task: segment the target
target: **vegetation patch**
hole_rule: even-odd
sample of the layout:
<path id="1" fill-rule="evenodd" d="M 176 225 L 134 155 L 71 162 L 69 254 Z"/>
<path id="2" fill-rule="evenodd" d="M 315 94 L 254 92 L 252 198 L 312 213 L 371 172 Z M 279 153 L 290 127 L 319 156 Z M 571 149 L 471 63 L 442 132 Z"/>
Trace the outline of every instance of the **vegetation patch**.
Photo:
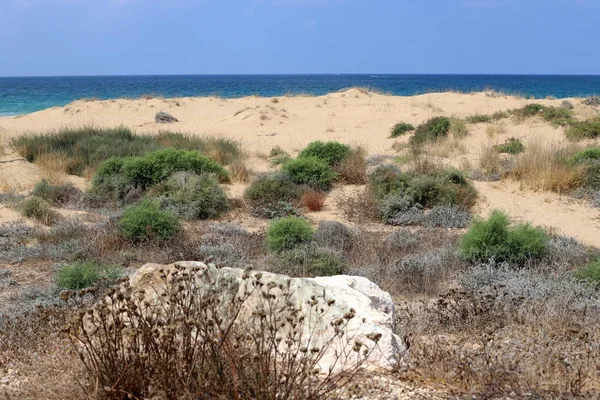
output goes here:
<path id="1" fill-rule="evenodd" d="M 298 156 L 298 158 L 316 158 L 325 162 L 330 166 L 334 166 L 340 163 L 352 153 L 350 146 L 336 142 L 329 142 L 315 141 L 310 143 L 307 147 L 302 150 Z"/>
<path id="2" fill-rule="evenodd" d="M 278 273 L 283 273 L 291 276 L 304 277 L 330 276 L 343 274 L 344 268 L 341 258 L 337 253 L 329 249 L 323 248 L 318 246 L 313 243 L 309 243 L 278 253 L 273 261 L 276 267 Z"/>
<path id="3" fill-rule="evenodd" d="M 59 216 L 51 207 L 50 204 L 41 198 L 36 196 L 31 196 L 18 203 L 18 208 L 23 216 L 25 217 L 34 219 L 46 225 L 50 225 L 56 222 Z"/>
<path id="4" fill-rule="evenodd" d="M 508 138 L 505 143 L 494 146 L 494 149 L 499 153 L 503 153 L 516 155 L 524 151 L 524 146 L 520 140 L 515 138 Z"/>
<path id="5" fill-rule="evenodd" d="M 417 127 L 414 134 L 409 141 L 412 145 L 420 146 L 428 142 L 431 142 L 443 137 L 447 137 L 451 124 L 450 119 L 445 117 L 434 117 L 425 122 Z"/>
<path id="6" fill-rule="evenodd" d="M 293 182 L 306 185 L 324 190 L 328 190 L 338 176 L 328 163 L 319 158 L 312 156 L 306 156 L 288 161 L 283 165 L 282 170 L 287 173 Z"/>
<path id="7" fill-rule="evenodd" d="M 105 280 L 110 284 L 115 282 L 122 275 L 122 271 L 120 267 L 109 265 L 108 266 L 93 262 L 77 262 L 60 266 L 55 275 L 55 280 L 58 287 L 62 289 L 75 290 L 79 290 L 93 286 L 101 280 Z"/>
<path id="8" fill-rule="evenodd" d="M 472 262 L 485 262 L 492 260 L 499 262 L 507 262 L 518 265 L 524 265 L 527 261 L 538 259 L 543 255 L 549 241 L 549 237 L 542 228 L 533 226 L 528 223 L 520 223 L 512 225 L 508 216 L 502 211 L 494 210 L 487 220 L 481 219 L 475 219 L 467 232 L 460 241 L 459 252 L 462 259 Z"/>
<path id="9" fill-rule="evenodd" d="M 401 122 L 396 124 L 391 128 L 390 133 L 390 138 L 396 138 L 412 131 L 415 129 L 413 125 L 407 123 Z"/>
<path id="10" fill-rule="evenodd" d="M 295 217 L 286 217 L 272 222 L 269 226 L 266 237 L 268 248 L 272 251 L 277 251 L 290 250 L 304 243 L 310 242 L 313 238 L 313 229 L 310 223 L 303 219 Z"/>
<path id="11" fill-rule="evenodd" d="M 246 190 L 244 196 L 250 207 L 253 215 L 264 218 L 277 218 L 300 214 L 297 208 L 301 196 L 305 192 L 306 188 L 295 183 L 288 175 L 280 173 L 271 173 L 257 177 Z"/>
<path id="12" fill-rule="evenodd" d="M 574 141 L 588 139 L 594 139 L 600 136 L 600 117 L 596 117 L 585 121 L 576 121 L 572 122 L 565 132 L 567 138 Z"/>
<path id="13" fill-rule="evenodd" d="M 596 259 L 596 260 L 578 268 L 574 273 L 575 278 L 582 281 L 585 281 L 594 285 L 600 285 L 600 259 Z"/>
<path id="14" fill-rule="evenodd" d="M 181 226 L 179 218 L 171 212 L 162 210 L 158 201 L 152 200 L 144 200 L 140 204 L 126 208 L 118 222 L 118 225 L 125 237 L 135 242 L 152 241 L 160 241 L 168 239 L 179 233 Z"/>

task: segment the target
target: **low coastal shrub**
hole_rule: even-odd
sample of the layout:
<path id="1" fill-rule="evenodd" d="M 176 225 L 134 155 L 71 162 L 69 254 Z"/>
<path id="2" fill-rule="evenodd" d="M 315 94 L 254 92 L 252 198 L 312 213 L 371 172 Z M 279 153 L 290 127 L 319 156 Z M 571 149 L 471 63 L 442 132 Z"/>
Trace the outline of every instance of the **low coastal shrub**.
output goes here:
<path id="1" fill-rule="evenodd" d="M 468 128 L 466 124 L 462 119 L 458 118 L 450 118 L 450 126 L 449 131 L 452 135 L 454 138 L 459 139 L 463 138 L 467 136 L 469 132 Z"/>
<path id="2" fill-rule="evenodd" d="M 508 262 L 514 264 L 521 265 L 530 260 L 540 258 L 543 254 L 550 238 L 541 227 L 535 227 L 528 223 L 511 224 L 509 217 L 502 211 L 494 210 L 487 220 L 481 219 L 475 219 L 468 231 L 461 239 L 459 247 L 459 252 L 462 259 L 472 262 L 485 262 L 492 260 L 499 262 Z"/>
<path id="3" fill-rule="evenodd" d="M 338 175 L 338 180 L 343 183 L 347 184 L 356 185 L 365 184 L 367 179 L 366 151 L 361 146 L 353 148 L 350 154 L 346 157 L 338 164 L 334 166 L 334 170 Z"/>
<path id="4" fill-rule="evenodd" d="M 540 114 L 544 109 L 545 108 L 543 105 L 536 103 L 532 103 L 534 104 L 529 104 L 521 108 L 512 110 L 511 113 L 516 116 L 520 118 L 524 118 L 536 116 Z"/>
<path id="5" fill-rule="evenodd" d="M 68 183 L 67 184 L 55 185 L 48 182 L 48 181 L 44 179 L 36 184 L 31 194 L 43 199 L 49 203 L 56 206 L 61 206 L 72 202 L 81 200 L 83 196 L 82 191 L 77 188 L 72 184 Z"/>
<path id="6" fill-rule="evenodd" d="M 307 147 L 302 150 L 298 156 L 298 158 L 307 158 L 314 157 L 326 162 L 329 166 L 334 166 L 340 163 L 351 154 L 351 150 L 350 146 L 336 142 L 329 142 L 315 141 L 310 143 Z"/>
<path id="7" fill-rule="evenodd" d="M 309 190 L 302 195 L 300 199 L 300 204 L 307 209 L 312 212 L 320 211 L 323 207 L 326 199 L 327 198 L 327 194 L 321 191 L 315 190 Z"/>
<path id="8" fill-rule="evenodd" d="M 161 210 L 160 205 L 156 200 L 144 200 L 138 205 L 130 206 L 125 209 L 118 222 L 118 225 L 122 233 L 126 238 L 136 242 L 151 240 L 161 241 L 172 237 L 180 231 L 181 225 L 177 216 L 171 212 Z"/>
<path id="9" fill-rule="evenodd" d="M 587 98 L 583 100 L 582 99 L 582 104 L 594 107 L 599 106 L 600 106 L 600 97 L 596 96 L 591 96 Z"/>
<path id="10" fill-rule="evenodd" d="M 31 196 L 21 201 L 18 205 L 18 207 L 22 215 L 25 217 L 34 219 L 44 224 L 49 225 L 53 224 L 58 219 L 58 215 L 52 210 L 50 205 L 46 201 L 39 197 L 35 196 Z"/>
<path id="11" fill-rule="evenodd" d="M 504 153 L 516 155 L 524 151 L 524 146 L 520 140 L 515 138 L 510 138 L 505 141 L 507 142 L 494 146 L 494 149 L 499 153 Z"/>
<path id="12" fill-rule="evenodd" d="M 229 182 L 229 174 L 222 166 L 206 156 L 194 151 L 187 151 L 170 148 L 148 153 L 141 157 L 113 158 L 107 160 L 99 167 L 92 182 L 95 190 L 100 193 L 113 195 L 122 198 L 127 188 L 136 188 L 143 191 L 169 178 L 173 173 L 181 171 L 189 171 L 197 174 L 210 173 L 215 174 L 221 182 Z"/>
<path id="13" fill-rule="evenodd" d="M 415 129 L 413 125 L 408 123 L 401 122 L 396 124 L 391 128 L 390 133 L 390 138 L 396 138 L 412 131 Z"/>
<path id="14" fill-rule="evenodd" d="M 569 159 L 569 163 L 573 165 L 580 164 L 592 161 L 600 161 L 600 147 L 590 147 L 577 153 L 570 158 Z"/>
<path id="15" fill-rule="evenodd" d="M 476 114 L 466 118 L 468 122 L 474 124 L 491 122 L 493 119 L 492 115 Z"/>
<path id="16" fill-rule="evenodd" d="M 300 212 L 295 208 L 299 205 L 299 201 L 306 188 L 295 183 L 288 175 L 280 173 L 269 173 L 257 177 L 249 186 L 245 191 L 244 196 L 250 207 L 252 214 L 258 217 L 267 218 L 278 218 L 290 215 L 296 215 Z"/>
<path id="17" fill-rule="evenodd" d="M 114 283 L 122 274 L 121 268 L 114 266 L 108 266 L 93 262 L 76 262 L 64 265 L 59 268 L 55 275 L 55 280 L 57 285 L 60 289 L 79 290 L 93 286 L 100 280 L 105 279 L 110 283 Z"/>
<path id="18" fill-rule="evenodd" d="M 450 119 L 445 117 L 434 117 L 419 125 L 416 129 L 414 135 L 410 138 L 409 142 L 413 145 L 419 146 L 425 144 L 423 143 L 434 141 L 442 137 L 447 136 L 451 125 Z"/>
<path id="19" fill-rule="evenodd" d="M 579 280 L 584 281 L 596 285 L 600 285 L 600 259 L 596 259 L 596 260 L 578 268 L 574 273 L 575 278 Z"/>
<path id="20" fill-rule="evenodd" d="M 328 163 L 319 158 L 311 156 L 305 156 L 287 162 L 283 165 L 282 170 L 289 175 L 293 182 L 306 185 L 324 190 L 328 190 L 337 177 L 337 175 Z"/>
<path id="21" fill-rule="evenodd" d="M 30 162 L 36 162 L 50 158 L 52 163 L 45 162 L 43 166 L 68 174 L 82 176 L 92 176 L 97 168 L 106 160 L 113 157 L 121 158 L 142 156 L 149 152 L 171 147 L 186 150 L 199 151 L 219 163 L 226 165 L 239 160 L 245 156 L 239 141 L 215 136 L 200 137 L 178 133 L 162 132 L 157 135 L 145 134 L 134 134 L 130 129 L 123 126 L 112 128 L 100 128 L 92 126 L 86 126 L 78 128 L 68 128 L 46 133 L 20 135 L 11 141 L 17 152 Z"/>
<path id="22" fill-rule="evenodd" d="M 162 209 L 173 213 L 187 220 L 202 219 L 210 219 L 217 218 L 224 214 L 229 208 L 229 203 L 225 192 L 219 185 L 215 176 L 211 174 L 203 174 L 199 175 L 188 172 L 175 172 L 164 184 L 157 187 L 153 194 L 157 197 Z"/>
<path id="23" fill-rule="evenodd" d="M 352 237 L 352 231 L 345 225 L 337 221 L 321 221 L 318 226 L 314 236 L 315 242 L 323 246 L 339 252 L 343 252 L 347 250 L 351 243 Z"/>
<path id="24" fill-rule="evenodd" d="M 530 117 L 539 116 L 554 125 L 564 126 L 574 122 L 573 113 L 570 109 L 562 107 L 545 106 L 537 103 L 533 103 L 519 109 L 515 109 L 510 112 L 518 118 L 523 119 Z"/>
<path id="25" fill-rule="evenodd" d="M 267 246 L 272 251 L 276 251 L 289 250 L 303 243 L 306 243 L 311 241 L 313 237 L 313 229 L 309 222 L 303 219 L 295 217 L 286 217 L 274 221 L 270 224 L 266 234 Z"/>
<path id="26" fill-rule="evenodd" d="M 572 122 L 565 132 L 567 138 L 574 141 L 588 139 L 594 139 L 600 136 L 600 117 L 596 117 L 585 121 L 578 121 Z"/>
<path id="27" fill-rule="evenodd" d="M 313 243 L 308 243 L 296 247 L 290 250 L 283 251 L 277 254 L 273 261 L 275 265 L 277 273 L 281 273 L 292 276 L 304 277 L 330 276 L 343 274 L 344 270 L 343 263 L 339 254 L 329 249 L 320 247 Z"/>

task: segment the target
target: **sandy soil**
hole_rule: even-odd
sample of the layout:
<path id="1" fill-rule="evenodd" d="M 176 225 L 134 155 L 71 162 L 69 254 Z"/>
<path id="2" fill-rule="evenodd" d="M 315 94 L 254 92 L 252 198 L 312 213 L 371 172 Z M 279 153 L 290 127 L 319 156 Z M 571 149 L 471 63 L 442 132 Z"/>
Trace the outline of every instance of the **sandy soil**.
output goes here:
<path id="1" fill-rule="evenodd" d="M 268 170 L 270 166 L 264 159 L 272 147 L 277 145 L 294 154 L 312 140 L 334 140 L 364 147 L 369 154 L 397 155 L 391 147 L 396 141 L 388 138 L 389 128 L 401 120 L 417 125 L 433 116 L 441 115 L 463 117 L 479 113 L 486 114 L 518 107 L 534 102 L 558 106 L 563 100 L 528 100 L 516 97 L 491 95 L 487 93 L 438 93 L 407 97 L 389 96 L 353 89 L 320 97 L 281 97 L 276 99 L 253 97 L 237 99 L 205 98 L 111 100 L 105 101 L 76 101 L 64 107 L 55 107 L 28 115 L 0 118 L 0 141 L 2 148 L 0 159 L 0 187 L 4 193 L 9 190 L 26 191 L 44 174 L 38 167 L 21 160 L 8 144 L 15 135 L 32 132 L 45 132 L 62 127 L 92 124 L 103 127 L 111 127 L 122 124 L 132 128 L 137 132 L 151 133 L 168 130 L 204 135 L 222 135 L 240 140 L 251 155 L 248 165 L 256 172 Z M 474 183 L 481 196 L 476 211 L 484 215 L 494 208 L 504 209 L 515 218 L 547 226 L 559 233 L 571 235 L 588 244 L 600 246 L 600 209 L 591 208 L 587 203 L 552 193 L 531 192 L 520 188 L 518 183 L 504 181 L 499 183 L 479 182 Z M 465 163 L 476 163 L 483 146 L 502 142 L 510 137 L 518 137 L 527 145 L 528 141 L 542 139 L 549 142 L 558 143 L 564 140 L 564 129 L 553 127 L 538 118 L 520 122 L 508 118 L 494 123 L 495 133 L 490 133 L 490 124 L 469 125 L 470 135 L 450 147 L 436 150 L 445 162 L 458 166 Z M 331 198 L 323 211 L 309 216 L 316 221 L 326 218 L 341 218 Z M 572 99 L 577 117 L 586 118 L 598 114 L 598 110 L 581 105 L 579 99 Z M 175 116 L 180 122 L 168 125 L 154 123 L 154 114 L 159 111 L 165 111 Z M 0 212 L 0 221 L 10 220 L 16 217 L 12 211 L 2 208 Z M 238 196 L 243 192 L 243 185 L 229 188 L 231 195 Z M 85 186 L 85 182 L 76 177 L 65 177 L 79 186 Z M 406 137 L 397 141 L 407 141 Z"/>

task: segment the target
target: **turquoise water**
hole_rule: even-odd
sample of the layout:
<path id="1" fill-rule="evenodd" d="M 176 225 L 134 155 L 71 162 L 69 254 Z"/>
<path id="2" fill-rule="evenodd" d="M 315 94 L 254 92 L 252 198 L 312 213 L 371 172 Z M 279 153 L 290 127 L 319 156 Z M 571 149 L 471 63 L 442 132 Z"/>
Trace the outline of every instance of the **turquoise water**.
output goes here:
<path id="1" fill-rule="evenodd" d="M 573 97 L 584 97 L 600 93 L 600 76 L 501 75 L 388 75 L 367 74 L 363 75 L 206 75 L 184 76 L 115 76 L 93 77 L 50 77 L 0 78 L 0 115 L 15 115 L 33 112 L 54 106 L 63 106 L 74 100 L 85 98 L 109 99 L 114 98 L 136 98 L 146 94 L 168 98 L 177 97 L 218 95 L 229 98 L 257 95 L 267 97 L 298 93 L 322 95 L 353 86 L 368 87 L 397 95 L 410 95 L 451 90 L 466 92 L 493 89 L 507 93 L 542 98 L 553 95 L 558 98 Z"/>

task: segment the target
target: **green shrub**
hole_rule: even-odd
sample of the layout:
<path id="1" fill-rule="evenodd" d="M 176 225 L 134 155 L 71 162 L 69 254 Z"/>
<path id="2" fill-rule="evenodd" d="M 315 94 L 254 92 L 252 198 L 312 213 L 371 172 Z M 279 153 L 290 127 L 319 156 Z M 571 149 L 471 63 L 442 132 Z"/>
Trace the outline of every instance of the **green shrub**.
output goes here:
<path id="1" fill-rule="evenodd" d="M 476 114 L 471 116 L 467 117 L 467 121 L 474 124 L 491 122 L 493 119 L 492 115 Z"/>
<path id="2" fill-rule="evenodd" d="M 218 136 L 195 136 L 186 134 L 169 132 L 161 132 L 153 138 L 160 147 L 167 148 L 173 148 L 191 151 L 197 151 L 207 156 L 218 163 L 224 165 L 230 165 L 243 160 L 246 156 L 240 141 Z"/>
<path id="3" fill-rule="evenodd" d="M 118 223 L 118 225 L 125 237 L 134 241 L 157 240 L 165 240 L 175 235 L 179 232 L 181 227 L 180 222 L 177 216 L 170 212 L 162 211 L 158 202 L 151 200 L 144 200 L 139 205 L 131 206 L 125 209 Z"/>
<path id="4" fill-rule="evenodd" d="M 568 160 L 569 164 L 574 165 L 594 161 L 600 160 L 600 147 L 589 147 L 584 150 L 577 153 Z"/>
<path id="5" fill-rule="evenodd" d="M 227 171 L 220 165 L 206 156 L 194 151 L 187 151 L 170 148 L 148 153 L 142 157 L 116 158 L 109 159 L 99 167 L 93 180 L 93 185 L 101 192 L 118 192 L 125 186 L 131 186 L 140 188 L 144 190 L 167 179 L 175 172 L 184 171 L 194 172 L 199 175 L 205 173 L 213 173 L 223 182 L 230 180 Z"/>
<path id="6" fill-rule="evenodd" d="M 391 128 L 390 133 L 390 138 L 396 138 L 405 134 L 415 129 L 413 125 L 407 123 L 401 122 L 396 124 Z"/>
<path id="7" fill-rule="evenodd" d="M 293 181 L 298 184 L 305 184 L 317 188 L 328 190 L 331 186 L 337 175 L 330 166 L 324 161 L 316 157 L 310 157 L 306 156 L 289 161 L 282 166 L 283 171 L 288 174 Z"/>
<path id="8" fill-rule="evenodd" d="M 329 142 L 313 141 L 306 148 L 302 150 L 298 156 L 298 158 L 307 158 L 314 157 L 326 162 L 329 166 L 334 166 L 338 164 L 351 154 L 351 148 L 347 145 L 336 142 Z"/>
<path id="9" fill-rule="evenodd" d="M 463 138 L 467 136 L 469 132 L 467 126 L 463 120 L 458 118 L 450 118 L 450 128 L 449 130 L 453 137 L 459 139 Z"/>
<path id="10" fill-rule="evenodd" d="M 290 250 L 280 252 L 277 256 L 276 262 L 279 268 L 277 272 L 284 273 L 288 275 L 304 277 L 327 276 L 331 276 L 343 274 L 344 268 L 342 261 L 339 255 L 331 250 L 319 247 L 313 243 L 296 247 Z"/>
<path id="11" fill-rule="evenodd" d="M 269 157 L 272 158 L 287 155 L 289 158 L 289 153 L 288 153 L 279 146 L 275 146 L 270 150 Z"/>
<path id="12" fill-rule="evenodd" d="M 568 139 L 575 140 L 592 139 L 596 138 L 600 136 L 600 117 L 596 117 L 585 121 L 576 121 L 572 122 L 565 132 Z"/>
<path id="13" fill-rule="evenodd" d="M 494 146 L 494 149 L 499 153 L 504 153 L 516 155 L 524 151 L 524 146 L 520 140 L 515 138 L 509 138 L 505 143 Z"/>
<path id="14" fill-rule="evenodd" d="M 596 260 L 578 268 L 574 273 L 575 278 L 579 280 L 585 281 L 596 285 L 600 284 L 600 259 Z"/>
<path id="15" fill-rule="evenodd" d="M 568 124 L 573 121 L 573 112 L 568 109 L 560 107 L 544 107 L 543 112 L 543 118 L 547 121 L 553 124 L 563 126 Z"/>
<path id="16" fill-rule="evenodd" d="M 289 250 L 303 243 L 306 243 L 312 240 L 313 236 L 313 228 L 306 220 L 295 217 L 286 217 L 272 222 L 269 226 L 266 237 L 268 248 L 273 251 Z"/>
<path id="17" fill-rule="evenodd" d="M 538 115 L 543 111 L 545 107 L 542 105 L 537 103 L 533 103 L 525 106 L 519 109 L 516 109 L 512 110 L 512 114 L 516 115 L 516 116 L 521 118 L 532 117 Z"/>
<path id="18" fill-rule="evenodd" d="M 41 198 L 50 203 L 58 206 L 66 204 L 74 200 L 80 199 L 84 194 L 72 184 L 56 185 L 50 184 L 47 180 L 43 180 L 36 184 L 32 192 L 32 195 Z"/>
<path id="19" fill-rule="evenodd" d="M 407 175 L 402 173 L 400 169 L 394 165 L 379 165 L 369 176 L 369 184 L 376 199 L 381 200 L 391 194 L 397 194 L 402 192 L 408 188 L 408 183 L 409 179 Z"/>
<path id="20" fill-rule="evenodd" d="M 277 218 L 289 215 L 296 215 L 298 212 L 295 206 L 304 192 L 304 188 L 292 181 L 290 177 L 284 174 L 278 173 L 273 173 L 260 176 L 251 183 L 245 192 L 245 197 L 249 204 L 253 215 L 260 217 L 273 218 Z"/>
<path id="21" fill-rule="evenodd" d="M 51 208 L 50 204 L 41 198 L 36 196 L 31 196 L 21 201 L 18 206 L 23 216 L 34 219 L 45 224 L 49 225 L 55 222 L 58 216 Z"/>
<path id="22" fill-rule="evenodd" d="M 55 275 L 55 281 L 60 289 L 79 290 L 93 286 L 102 279 L 107 279 L 109 283 L 117 280 L 122 274 L 121 268 L 116 266 L 107 266 L 92 262 L 77 262 L 65 265 L 59 268 Z"/>
<path id="23" fill-rule="evenodd" d="M 594 160 L 586 163 L 584 170 L 583 181 L 583 186 L 590 189 L 596 190 L 600 190 L 600 160 Z"/>
<path id="24" fill-rule="evenodd" d="M 449 119 L 445 117 L 434 117 L 417 127 L 414 135 L 410 139 L 410 143 L 413 145 L 421 145 L 427 142 L 434 141 L 442 137 L 447 136 L 450 129 L 451 123 Z"/>
<path id="25" fill-rule="evenodd" d="M 541 257 L 545 251 L 549 238 L 543 229 L 539 227 L 534 227 L 528 223 L 522 223 L 512 226 L 508 217 L 505 213 L 495 209 L 487 220 L 475 219 L 468 231 L 461 239 L 459 247 L 459 254 L 464 260 L 472 262 L 483 262 L 493 259 L 497 262 L 509 262 L 515 264 L 522 264 L 529 260 Z"/>
<path id="26" fill-rule="evenodd" d="M 161 209 L 172 212 L 177 215 L 187 220 L 218 218 L 228 210 L 229 206 L 228 200 L 225 192 L 219 185 L 214 175 L 210 174 L 197 175 L 189 172 L 177 172 L 170 177 L 164 184 L 157 188 L 156 193 L 160 196 L 159 198 Z"/>

